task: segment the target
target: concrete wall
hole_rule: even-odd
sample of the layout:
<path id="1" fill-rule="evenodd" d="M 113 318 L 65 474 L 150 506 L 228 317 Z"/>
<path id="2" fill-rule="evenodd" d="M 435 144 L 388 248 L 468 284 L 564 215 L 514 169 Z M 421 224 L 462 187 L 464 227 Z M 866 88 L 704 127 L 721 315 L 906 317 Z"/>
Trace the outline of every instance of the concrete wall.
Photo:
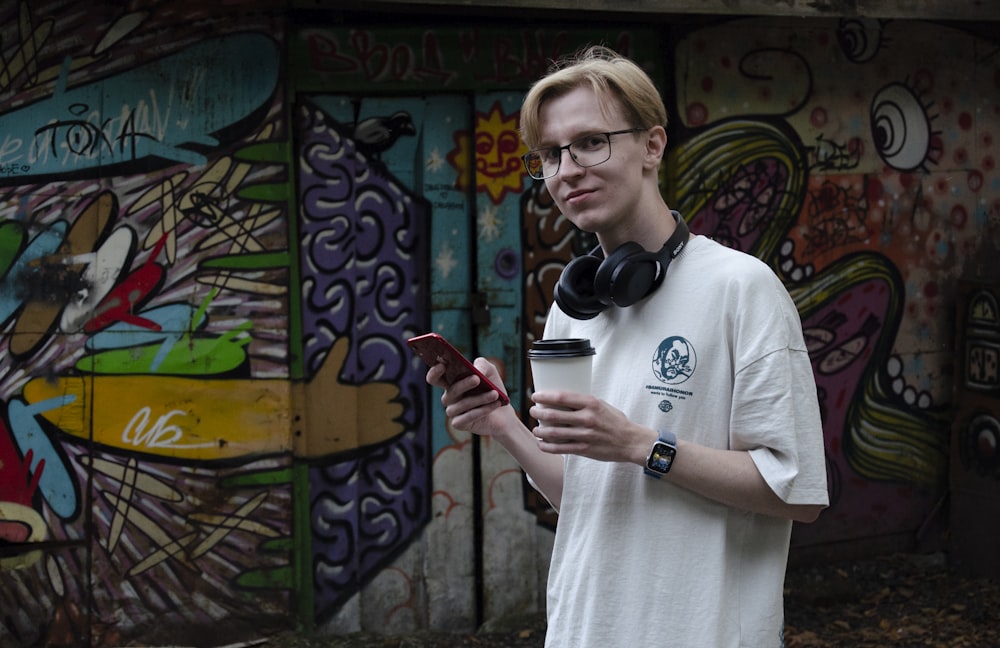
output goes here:
<path id="1" fill-rule="evenodd" d="M 816 524 L 794 529 L 797 555 L 832 553 L 837 547 L 896 548 L 942 545 L 954 368 L 955 287 L 961 277 L 995 281 L 1000 192 L 995 173 L 1000 90 L 996 43 L 949 25 L 915 21 L 761 18 L 589 24 L 546 28 L 483 16 L 436 27 L 320 13 L 301 14 L 260 3 L 163 1 L 131 12 L 112 3 L 2 1 L 0 11 L 0 646 L 220 645 L 295 626 L 322 633 L 471 628 L 486 619 L 542 608 L 546 563 L 556 518 L 501 449 L 450 426 L 402 339 L 432 329 L 502 364 L 516 406 L 524 407 L 523 347 L 539 332 L 558 270 L 588 244 L 555 212 L 544 190 L 520 174 L 516 128 L 520 97 L 550 57 L 601 40 L 640 60 L 662 84 L 672 118 L 664 191 L 693 228 L 768 260 L 788 285 L 806 325 L 821 395 L 833 505 Z"/>

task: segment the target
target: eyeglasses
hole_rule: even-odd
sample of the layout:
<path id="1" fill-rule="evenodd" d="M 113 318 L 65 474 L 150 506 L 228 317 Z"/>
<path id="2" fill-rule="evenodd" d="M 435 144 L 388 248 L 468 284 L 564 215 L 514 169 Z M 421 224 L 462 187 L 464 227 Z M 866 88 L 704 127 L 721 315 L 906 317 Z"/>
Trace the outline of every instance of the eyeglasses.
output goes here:
<path id="1" fill-rule="evenodd" d="M 610 159 L 611 151 L 610 136 L 644 131 L 648 129 L 636 127 L 628 129 L 586 135 L 575 140 L 564 146 L 556 146 L 533 150 L 523 155 L 522 160 L 529 176 L 539 180 L 550 178 L 557 174 L 560 168 L 563 150 L 568 150 L 575 163 L 581 167 L 591 167 L 599 165 Z"/>

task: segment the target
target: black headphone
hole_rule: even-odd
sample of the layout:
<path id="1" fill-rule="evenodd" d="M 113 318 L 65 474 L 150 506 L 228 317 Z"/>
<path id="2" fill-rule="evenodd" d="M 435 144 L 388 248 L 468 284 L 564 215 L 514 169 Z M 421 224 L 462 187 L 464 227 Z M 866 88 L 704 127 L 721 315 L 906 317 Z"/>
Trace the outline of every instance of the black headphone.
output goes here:
<path id="1" fill-rule="evenodd" d="M 554 291 L 554 299 L 561 309 L 573 318 L 581 320 L 592 319 L 610 306 L 628 307 L 651 294 L 662 282 L 669 264 L 683 249 L 689 239 L 689 227 L 677 211 L 671 211 L 677 223 L 674 233 L 658 252 L 647 252 L 636 242 L 626 242 L 605 259 L 600 245 L 587 255 L 572 260 L 563 270 Z"/>

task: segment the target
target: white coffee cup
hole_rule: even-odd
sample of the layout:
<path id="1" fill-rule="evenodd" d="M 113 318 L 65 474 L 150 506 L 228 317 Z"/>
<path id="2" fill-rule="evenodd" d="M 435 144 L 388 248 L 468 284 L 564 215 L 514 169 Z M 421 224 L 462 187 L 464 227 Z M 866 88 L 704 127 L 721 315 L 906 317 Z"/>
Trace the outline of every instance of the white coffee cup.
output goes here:
<path id="1" fill-rule="evenodd" d="M 596 352 L 589 339 L 579 338 L 540 340 L 533 342 L 528 354 L 533 378 L 534 392 L 556 390 L 590 394 L 593 358 Z"/>

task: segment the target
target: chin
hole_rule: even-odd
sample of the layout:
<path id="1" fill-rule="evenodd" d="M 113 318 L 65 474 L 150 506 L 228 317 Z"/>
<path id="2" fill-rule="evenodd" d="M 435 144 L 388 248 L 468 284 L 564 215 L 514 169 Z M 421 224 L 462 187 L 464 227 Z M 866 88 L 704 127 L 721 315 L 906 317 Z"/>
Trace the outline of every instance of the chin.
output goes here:
<path id="1" fill-rule="evenodd" d="M 584 232 L 591 233 L 595 233 L 601 229 L 604 219 L 588 214 L 587 211 L 582 212 L 571 210 L 566 210 L 561 208 L 560 211 L 576 228 Z"/>

